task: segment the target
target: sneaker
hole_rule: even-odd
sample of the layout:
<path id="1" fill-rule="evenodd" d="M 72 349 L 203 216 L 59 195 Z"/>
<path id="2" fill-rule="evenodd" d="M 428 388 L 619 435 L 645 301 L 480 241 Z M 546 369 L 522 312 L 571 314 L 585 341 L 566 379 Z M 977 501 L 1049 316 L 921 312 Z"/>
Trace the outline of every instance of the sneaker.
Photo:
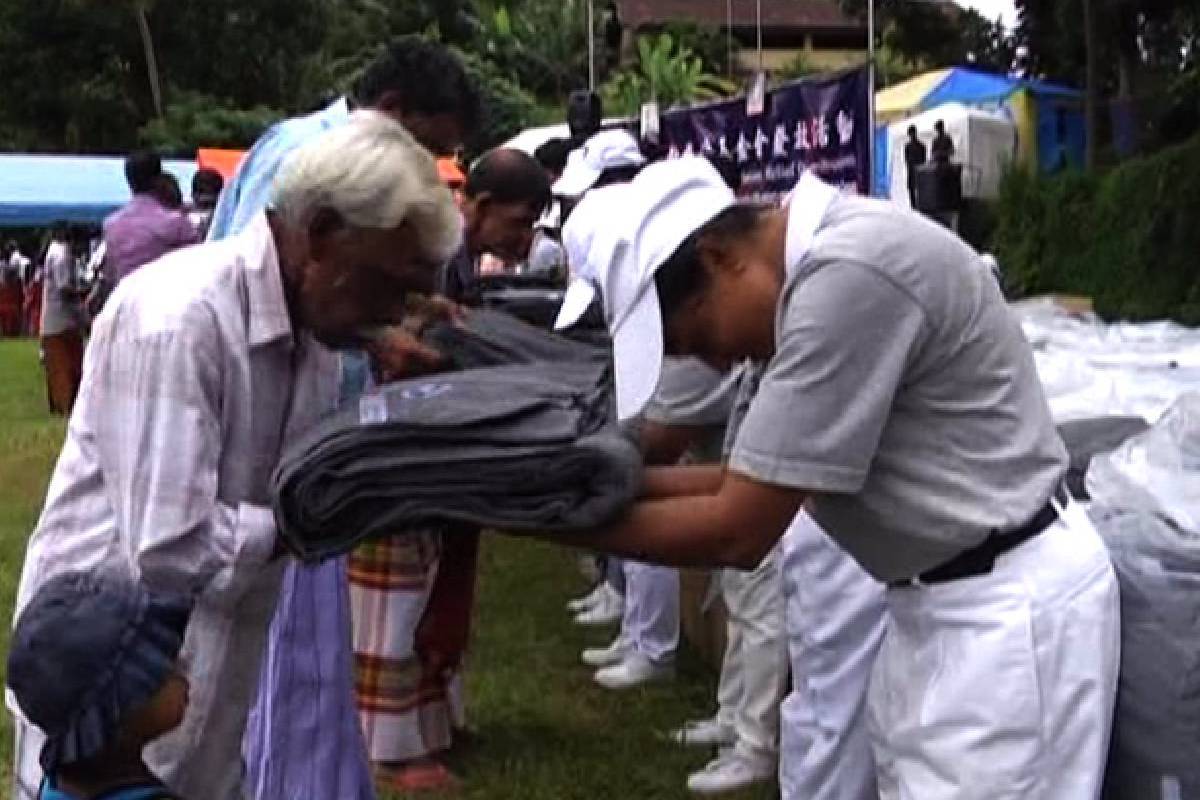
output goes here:
<path id="1" fill-rule="evenodd" d="M 574 619 L 575 624 L 588 627 L 604 626 L 619 623 L 622 619 L 624 608 L 624 598 L 609 586 L 605 585 L 601 599 L 591 608 L 578 614 Z"/>
<path id="2" fill-rule="evenodd" d="M 586 649 L 582 652 L 581 659 L 584 664 L 593 667 L 600 668 L 614 665 L 623 661 L 630 651 L 630 645 L 622 635 L 618 635 L 608 647 Z"/>
<path id="3" fill-rule="evenodd" d="M 706 795 L 723 793 L 741 790 L 759 783 L 769 782 L 776 777 L 776 766 L 773 759 L 750 756 L 736 750 L 729 750 L 712 761 L 701 770 L 690 775 L 687 781 L 687 788 L 694 793 Z"/>
<path id="4" fill-rule="evenodd" d="M 577 614 L 590 609 L 602 600 L 606 586 L 602 581 L 596 585 L 588 594 L 582 597 L 570 600 L 567 604 L 568 611 Z"/>
<path id="5" fill-rule="evenodd" d="M 671 739 L 676 743 L 683 746 L 721 747 L 734 744 L 736 740 L 736 735 L 733 727 L 721 723 L 714 717 L 709 719 L 690 721 L 671 733 Z"/>
<path id="6" fill-rule="evenodd" d="M 594 681 L 605 688 L 617 690 L 631 688 L 651 682 L 668 680 L 674 677 L 674 665 L 656 665 L 643 655 L 635 651 L 629 654 L 620 663 L 600 669 L 594 674 Z"/>

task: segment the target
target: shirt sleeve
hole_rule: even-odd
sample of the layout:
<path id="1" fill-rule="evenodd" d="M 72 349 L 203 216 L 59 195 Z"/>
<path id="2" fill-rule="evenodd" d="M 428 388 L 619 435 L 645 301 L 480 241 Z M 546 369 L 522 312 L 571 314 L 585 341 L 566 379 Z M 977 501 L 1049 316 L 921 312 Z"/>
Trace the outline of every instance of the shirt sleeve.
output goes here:
<path id="1" fill-rule="evenodd" d="M 642 414 L 646 420 L 665 425 L 696 426 L 725 426 L 736 396 L 739 374 L 737 370 L 724 375 L 694 359 L 667 358 L 664 362 L 659 382 L 654 395 Z"/>
<path id="2" fill-rule="evenodd" d="M 770 360 L 730 456 L 730 469 L 760 481 L 809 491 L 854 494 L 862 488 L 905 372 L 926 335 L 926 317 L 915 299 L 869 266 L 832 262 L 792 289 L 781 323 L 775 356 Z"/>
<path id="3" fill-rule="evenodd" d="M 244 503 L 227 503 L 218 498 L 218 467 L 224 437 L 219 417 L 222 377 L 216 344 L 216 321 L 208 310 L 193 308 L 179 330 L 132 335 L 121 333 L 137 324 L 119 312 L 107 317 L 90 348 L 96 363 L 92 390 L 97 395 L 95 428 L 96 446 L 118 533 L 130 564 L 149 586 L 202 593 L 219 604 L 233 604 L 250 585 L 274 552 L 275 529 L 270 510 Z"/>

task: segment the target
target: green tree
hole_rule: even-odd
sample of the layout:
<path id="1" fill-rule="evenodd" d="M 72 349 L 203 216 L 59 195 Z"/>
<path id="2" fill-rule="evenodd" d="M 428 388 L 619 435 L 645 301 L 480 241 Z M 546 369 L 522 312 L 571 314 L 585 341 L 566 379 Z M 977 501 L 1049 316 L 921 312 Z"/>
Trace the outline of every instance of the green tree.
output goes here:
<path id="1" fill-rule="evenodd" d="M 733 92 L 736 87 L 728 81 L 707 71 L 701 59 L 688 48 L 679 46 L 668 33 L 639 37 L 637 45 L 638 59 L 634 67 L 617 72 L 603 88 L 605 107 L 610 113 L 632 115 L 637 113 L 643 103 L 655 101 L 664 109 L 720 98 Z"/>
<path id="2" fill-rule="evenodd" d="M 559 100 L 570 90 L 586 86 L 588 75 L 588 43 L 586 25 L 586 0 L 518 0 L 507 2 L 481 2 L 479 32 L 473 49 L 519 86 L 543 98 Z"/>

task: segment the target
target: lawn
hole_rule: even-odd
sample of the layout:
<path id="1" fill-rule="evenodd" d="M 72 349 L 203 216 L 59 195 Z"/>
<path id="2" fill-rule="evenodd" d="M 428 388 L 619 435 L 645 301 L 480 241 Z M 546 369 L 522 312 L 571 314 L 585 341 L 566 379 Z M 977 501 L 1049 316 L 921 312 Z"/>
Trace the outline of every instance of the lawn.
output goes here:
<path id="1" fill-rule="evenodd" d="M 682 652 L 677 682 L 615 695 L 595 686 L 577 656 L 583 647 L 604 642 L 612 632 L 585 633 L 569 624 L 564 601 L 585 589 L 571 551 L 535 542 L 488 537 L 483 546 L 474 638 L 468 669 L 468 716 L 478 740 L 470 752 L 455 757 L 455 767 L 466 784 L 453 798 L 519 798 L 523 800 L 689 798 L 683 786 L 687 772 L 702 765 L 709 753 L 679 750 L 663 739 L 664 731 L 688 718 L 708 713 L 715 692 L 714 675 L 687 652 Z M 9 619 L 27 537 L 34 524 L 65 426 L 48 418 L 35 343 L 0 339 L 0 618 Z M 11 736 L 7 714 L 0 714 L 0 771 L 7 797 Z M 765 789 L 731 797 L 767 798 L 776 793 Z M 8 627 L 0 624 L 0 653 L 7 650 Z"/>

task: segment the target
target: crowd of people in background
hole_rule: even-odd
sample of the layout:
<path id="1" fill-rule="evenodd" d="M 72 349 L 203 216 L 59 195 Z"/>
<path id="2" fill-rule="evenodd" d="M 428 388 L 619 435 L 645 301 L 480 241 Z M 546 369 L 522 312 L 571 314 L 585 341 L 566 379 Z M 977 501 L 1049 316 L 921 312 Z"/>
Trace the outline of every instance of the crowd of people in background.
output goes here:
<path id="1" fill-rule="evenodd" d="M 81 382 L 84 345 L 92 320 L 100 312 L 109 294 L 126 275 L 172 251 L 204 240 L 224 179 L 212 168 L 201 168 L 193 177 L 190 203 L 185 203 L 177 177 L 163 170 L 161 158 L 153 152 L 142 151 L 131 154 L 125 161 L 125 176 L 133 199 L 103 221 L 103 227 L 79 223 L 57 222 L 44 232 L 34 258 L 27 255 L 15 239 L 6 240 L 0 258 L 0 337 L 39 337 L 41 359 L 45 372 L 48 408 L 52 414 L 69 415 Z"/>

